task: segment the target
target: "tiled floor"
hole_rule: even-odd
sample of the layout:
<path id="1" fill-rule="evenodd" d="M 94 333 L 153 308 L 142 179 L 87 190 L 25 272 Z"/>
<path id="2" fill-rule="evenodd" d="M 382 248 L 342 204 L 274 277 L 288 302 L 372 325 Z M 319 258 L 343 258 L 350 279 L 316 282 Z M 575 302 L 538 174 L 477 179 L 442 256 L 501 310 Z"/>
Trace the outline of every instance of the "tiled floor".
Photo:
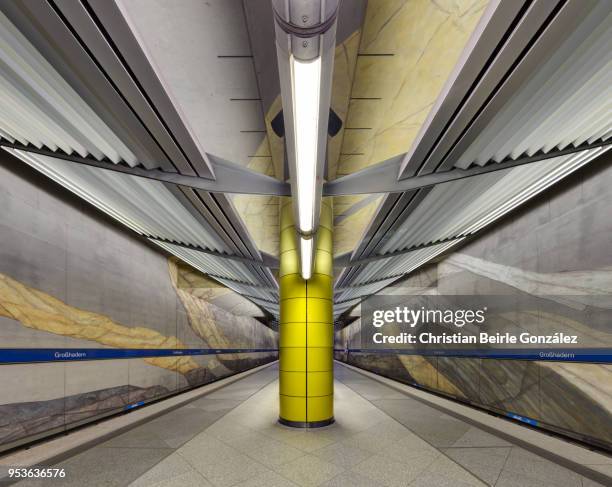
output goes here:
<path id="1" fill-rule="evenodd" d="M 501 487 L 564 486 L 589 487 L 600 485 L 573 472 L 412 399 L 388 387 L 338 365 L 336 372 L 335 399 L 336 423 L 329 427 L 310 431 L 291 429 L 277 424 L 277 367 L 272 367 L 239 381 L 69 459 L 61 464 L 68 474 L 64 481 L 45 481 L 56 485 L 119 486 L 241 486 L 264 487 L 287 486 L 403 486 L 428 487 L 493 485 Z"/>

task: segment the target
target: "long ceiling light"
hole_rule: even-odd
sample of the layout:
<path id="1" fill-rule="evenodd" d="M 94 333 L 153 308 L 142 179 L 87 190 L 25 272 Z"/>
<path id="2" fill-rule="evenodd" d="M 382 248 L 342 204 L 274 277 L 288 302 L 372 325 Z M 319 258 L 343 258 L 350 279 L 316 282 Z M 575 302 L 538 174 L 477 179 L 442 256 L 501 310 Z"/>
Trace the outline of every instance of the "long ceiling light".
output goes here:
<path id="1" fill-rule="evenodd" d="M 311 61 L 299 61 L 292 55 L 290 59 L 290 63 L 293 99 L 294 136 L 296 167 L 297 205 L 298 227 L 301 234 L 310 235 L 314 232 L 316 223 L 315 218 L 316 207 L 317 163 L 319 104 L 321 85 L 321 57 Z"/>
<path id="2" fill-rule="evenodd" d="M 293 198 L 294 218 L 300 244 L 300 263 L 302 277 L 307 280 L 311 277 L 314 264 L 314 253 L 319 217 L 326 156 L 333 62 L 335 47 L 335 34 L 338 0 L 315 0 L 307 2 L 300 0 L 272 0 L 274 10 L 277 53 L 285 129 L 286 153 Z"/>

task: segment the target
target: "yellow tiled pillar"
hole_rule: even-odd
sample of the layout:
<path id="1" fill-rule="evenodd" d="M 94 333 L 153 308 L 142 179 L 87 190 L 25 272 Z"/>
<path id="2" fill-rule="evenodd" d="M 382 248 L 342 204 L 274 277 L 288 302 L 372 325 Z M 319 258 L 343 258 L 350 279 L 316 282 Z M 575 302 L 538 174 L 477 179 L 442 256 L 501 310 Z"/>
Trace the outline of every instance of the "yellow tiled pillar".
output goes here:
<path id="1" fill-rule="evenodd" d="M 280 286 L 280 423 L 297 427 L 315 427 L 324 426 L 333 422 L 333 356 L 332 219 L 331 201 L 322 201 L 320 224 L 317 234 L 314 267 L 311 278 L 307 281 L 301 278 L 299 251 L 291 200 L 286 198 L 281 207 L 280 268 L 279 276 Z"/>

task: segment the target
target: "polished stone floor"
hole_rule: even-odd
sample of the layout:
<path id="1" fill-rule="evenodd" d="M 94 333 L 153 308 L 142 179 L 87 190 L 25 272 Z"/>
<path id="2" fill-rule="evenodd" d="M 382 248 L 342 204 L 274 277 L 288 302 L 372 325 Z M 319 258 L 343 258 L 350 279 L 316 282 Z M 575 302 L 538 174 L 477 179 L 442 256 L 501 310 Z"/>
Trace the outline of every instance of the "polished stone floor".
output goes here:
<path id="1" fill-rule="evenodd" d="M 335 398 L 336 423 L 330 427 L 307 431 L 287 428 L 277 423 L 278 367 L 270 367 L 120 435 L 61 463 L 67 474 L 63 481 L 45 480 L 45 484 L 84 486 L 129 486 L 133 487 L 216 486 L 268 487 L 283 486 L 332 486 L 367 487 L 378 486 L 453 487 L 493 485 L 503 487 L 560 486 L 590 487 L 600 485 L 576 473 L 445 414 L 371 379 L 338 365 L 336 369 Z M 35 482 L 22 482 L 18 485 L 40 485 Z"/>

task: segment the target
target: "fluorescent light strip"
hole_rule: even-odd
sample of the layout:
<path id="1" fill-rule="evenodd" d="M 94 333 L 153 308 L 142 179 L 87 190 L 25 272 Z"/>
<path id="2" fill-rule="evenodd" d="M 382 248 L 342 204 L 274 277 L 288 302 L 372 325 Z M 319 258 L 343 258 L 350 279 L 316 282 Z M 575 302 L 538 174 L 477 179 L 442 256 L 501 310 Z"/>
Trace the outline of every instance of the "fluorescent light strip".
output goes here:
<path id="1" fill-rule="evenodd" d="M 300 247 L 301 269 L 302 278 L 305 280 L 309 280 L 312 274 L 313 262 L 313 246 L 314 238 L 308 238 L 300 237 Z"/>
<path id="2" fill-rule="evenodd" d="M 310 234 L 315 230 L 315 200 L 317 177 L 319 101 L 321 85 L 321 57 L 307 62 L 296 60 L 292 55 L 290 59 L 291 71 L 293 107 L 297 197 L 298 213 L 298 227 L 301 233 Z"/>

